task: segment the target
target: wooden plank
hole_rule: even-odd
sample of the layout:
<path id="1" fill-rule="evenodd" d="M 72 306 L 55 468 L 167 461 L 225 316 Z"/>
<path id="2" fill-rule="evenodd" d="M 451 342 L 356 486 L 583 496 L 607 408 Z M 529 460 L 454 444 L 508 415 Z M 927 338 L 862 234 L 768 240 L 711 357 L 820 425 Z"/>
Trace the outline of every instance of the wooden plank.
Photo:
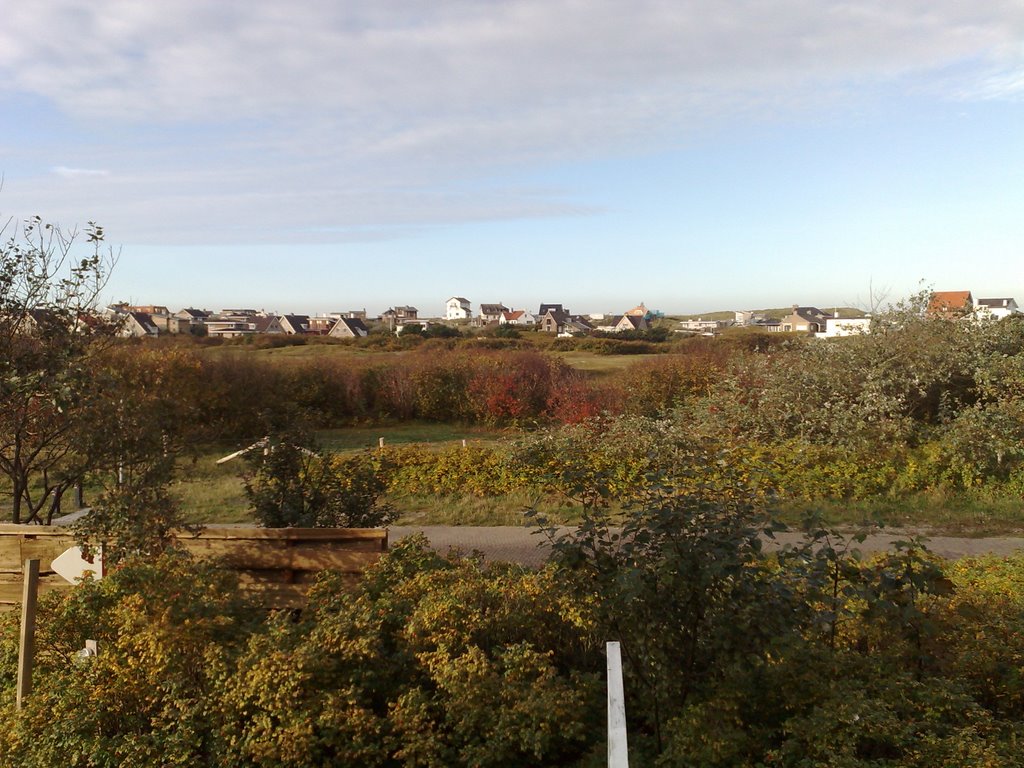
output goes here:
<path id="1" fill-rule="evenodd" d="M 3 578 L 0 578 L 0 603 L 15 606 L 20 605 L 22 594 L 22 576 L 13 574 L 3 574 Z M 73 586 L 54 574 L 47 576 L 41 576 L 39 582 L 39 594 L 46 594 L 50 592 L 69 589 Z"/>
<path id="2" fill-rule="evenodd" d="M 12 573 L 22 573 L 23 563 L 21 557 L 21 541 L 20 537 L 11 535 L 0 535 L 0 570 Z"/>
<path id="3" fill-rule="evenodd" d="M 208 526 L 199 533 L 197 538 L 206 539 L 239 539 L 284 540 L 288 541 L 311 540 L 359 541 L 375 542 L 386 547 L 388 529 L 305 528 L 247 528 Z M 181 532 L 180 539 L 193 538 L 193 535 L 187 532 Z"/>
<path id="4" fill-rule="evenodd" d="M 22 538 L 22 558 L 27 559 L 40 559 L 42 572 L 52 572 L 51 562 L 69 548 L 75 546 L 75 541 L 72 536 L 58 537 L 47 536 L 40 538 L 29 536 Z"/>
<path id="5" fill-rule="evenodd" d="M 23 535 L 30 535 L 38 537 L 52 536 L 65 537 L 70 535 L 68 527 L 62 526 L 22 525 L 4 523 L 0 525 L 0 535 L 13 533 Z"/>
<path id="6" fill-rule="evenodd" d="M 382 553 L 378 551 L 363 551 L 350 549 L 348 545 L 335 542 L 298 542 L 291 546 L 282 541 L 234 540 L 213 540 L 197 539 L 185 543 L 186 548 L 195 556 L 217 558 L 230 568 L 243 569 L 339 570 L 353 572 L 361 571 L 379 559 Z"/>
<path id="7" fill-rule="evenodd" d="M 238 572 L 242 589 L 255 595 L 269 608 L 298 608 L 306 603 L 305 593 L 320 571 L 330 570 L 343 572 L 352 585 L 357 585 L 359 574 L 379 559 L 388 546 L 387 529 L 273 529 L 226 528 L 206 528 L 199 536 L 182 531 L 178 541 L 195 556 L 219 558 L 224 566 Z M 76 542 L 66 527 L 27 526 L 0 524 L 0 611 L 17 609 L 22 599 L 22 567 L 26 559 L 40 560 L 39 593 L 71 589 L 71 585 L 52 572 L 52 560 Z"/>
<path id="8" fill-rule="evenodd" d="M 35 631 L 39 576 L 39 560 L 31 559 L 25 561 L 18 666 L 16 696 L 16 709 L 21 710 L 25 698 L 32 692 L 32 680 L 35 656 Z"/>

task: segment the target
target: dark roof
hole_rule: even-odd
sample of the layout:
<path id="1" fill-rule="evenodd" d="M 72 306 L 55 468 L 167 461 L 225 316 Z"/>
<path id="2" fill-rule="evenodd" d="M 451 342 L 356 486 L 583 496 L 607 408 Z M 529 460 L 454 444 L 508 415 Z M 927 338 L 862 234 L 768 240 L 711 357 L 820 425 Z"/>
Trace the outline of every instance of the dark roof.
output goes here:
<path id="1" fill-rule="evenodd" d="M 985 298 L 983 299 L 977 299 L 977 305 L 995 308 L 1008 307 L 1012 301 L 1015 305 L 1016 301 L 1012 298 Z"/>
<path id="2" fill-rule="evenodd" d="M 277 318 L 271 315 L 266 316 L 258 316 L 251 319 L 256 333 L 266 333 L 271 324 L 277 321 Z"/>
<path id="3" fill-rule="evenodd" d="M 296 333 L 306 332 L 309 330 L 310 320 L 309 316 L 303 315 L 283 315 L 282 319 L 287 321 L 288 323 Z"/>
<path id="4" fill-rule="evenodd" d="M 352 318 L 340 317 L 339 322 L 344 323 L 354 335 L 368 335 L 369 331 L 368 328 L 360 318 Z"/>
<path id="5" fill-rule="evenodd" d="M 562 304 L 549 304 L 541 303 L 538 313 L 538 316 L 546 314 L 549 311 L 553 310 L 560 313 L 565 313 L 565 311 Z"/>
<path id="6" fill-rule="evenodd" d="M 480 304 L 480 314 L 495 315 L 499 314 L 502 312 L 508 311 L 509 308 L 500 303 L 496 304 Z"/>
<path id="7" fill-rule="evenodd" d="M 129 312 L 128 314 L 132 316 L 139 325 L 147 331 L 145 332 L 154 334 L 158 333 L 158 328 L 149 313 L 137 312 Z"/>
<path id="8" fill-rule="evenodd" d="M 632 326 L 634 330 L 639 329 L 644 320 L 643 316 L 633 315 L 626 314 L 616 319 L 615 325 L 618 325 L 624 318 Z"/>
<path id="9" fill-rule="evenodd" d="M 791 314 L 796 315 L 805 320 L 812 322 L 820 322 L 827 317 L 826 313 L 816 307 L 810 306 L 794 306 Z"/>

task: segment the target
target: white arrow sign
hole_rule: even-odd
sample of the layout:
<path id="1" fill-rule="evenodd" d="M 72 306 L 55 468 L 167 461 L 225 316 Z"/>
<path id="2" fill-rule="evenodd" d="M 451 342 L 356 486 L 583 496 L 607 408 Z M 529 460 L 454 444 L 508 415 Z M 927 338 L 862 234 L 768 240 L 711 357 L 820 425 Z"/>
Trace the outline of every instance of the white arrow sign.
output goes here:
<path id="1" fill-rule="evenodd" d="M 87 560 L 83 555 L 81 548 L 77 546 L 73 546 L 53 560 L 51 566 L 52 570 L 72 584 L 83 578 L 86 574 L 91 573 L 94 579 L 100 579 L 103 575 L 102 547 L 96 548 L 91 560 Z"/>

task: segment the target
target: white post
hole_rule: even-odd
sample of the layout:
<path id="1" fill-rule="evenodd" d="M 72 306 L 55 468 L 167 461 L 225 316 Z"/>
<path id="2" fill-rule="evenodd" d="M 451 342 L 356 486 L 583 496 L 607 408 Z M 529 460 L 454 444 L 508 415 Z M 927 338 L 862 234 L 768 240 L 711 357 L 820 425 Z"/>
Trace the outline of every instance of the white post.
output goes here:
<path id="1" fill-rule="evenodd" d="M 383 437 L 379 437 L 379 448 L 384 448 L 385 446 L 385 438 Z"/>
<path id="2" fill-rule="evenodd" d="M 620 642 L 606 642 L 607 666 L 607 716 L 608 768 L 628 768 L 628 750 Z"/>

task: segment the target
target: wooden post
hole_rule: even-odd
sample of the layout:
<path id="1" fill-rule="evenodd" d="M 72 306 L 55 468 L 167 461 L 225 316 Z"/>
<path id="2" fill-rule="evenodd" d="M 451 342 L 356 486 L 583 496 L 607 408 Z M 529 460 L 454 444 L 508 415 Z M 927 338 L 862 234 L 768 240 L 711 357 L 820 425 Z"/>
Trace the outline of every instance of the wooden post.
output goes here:
<path id="1" fill-rule="evenodd" d="M 379 437 L 379 448 L 384 448 L 385 446 L 385 438 L 383 437 Z"/>
<path id="2" fill-rule="evenodd" d="M 606 642 L 607 666 L 607 762 L 608 768 L 628 768 L 627 730 L 626 725 L 620 642 Z"/>
<path id="3" fill-rule="evenodd" d="M 24 565 L 24 577 L 18 670 L 16 697 L 16 704 L 18 711 L 22 708 L 24 698 L 31 693 L 35 645 L 34 641 L 40 560 L 36 559 L 27 559 Z"/>
<path id="4" fill-rule="evenodd" d="M 85 506 L 84 501 L 84 494 L 83 481 L 79 480 L 75 485 L 75 509 L 77 510 L 81 509 Z"/>

